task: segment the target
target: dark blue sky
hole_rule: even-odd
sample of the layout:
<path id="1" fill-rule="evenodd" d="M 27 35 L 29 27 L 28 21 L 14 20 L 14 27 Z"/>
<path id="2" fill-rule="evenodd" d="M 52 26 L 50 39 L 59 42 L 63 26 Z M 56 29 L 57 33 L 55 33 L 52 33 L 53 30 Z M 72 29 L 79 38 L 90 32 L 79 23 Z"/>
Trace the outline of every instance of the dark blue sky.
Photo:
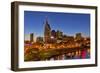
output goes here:
<path id="1" fill-rule="evenodd" d="M 51 29 L 57 30 L 61 30 L 64 34 L 69 35 L 74 35 L 79 32 L 83 33 L 85 36 L 90 36 L 90 14 L 84 14 L 80 13 L 82 14 L 76 13 L 66 13 L 50 12 L 44 12 L 28 11 L 24 11 L 24 32 L 25 36 L 27 34 L 34 33 L 34 35 L 39 36 L 43 36 L 44 28 L 45 21 L 47 16 L 48 20 L 48 21 L 50 25 Z"/>

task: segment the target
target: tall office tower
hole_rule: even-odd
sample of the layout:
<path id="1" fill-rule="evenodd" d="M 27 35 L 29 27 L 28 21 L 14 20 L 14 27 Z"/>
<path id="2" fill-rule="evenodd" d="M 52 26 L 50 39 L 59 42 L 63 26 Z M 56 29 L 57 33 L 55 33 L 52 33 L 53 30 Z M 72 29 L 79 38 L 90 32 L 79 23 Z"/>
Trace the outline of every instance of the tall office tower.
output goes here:
<path id="1" fill-rule="evenodd" d="M 56 33 L 57 39 L 62 38 L 63 34 L 64 33 L 58 30 L 57 31 Z"/>
<path id="2" fill-rule="evenodd" d="M 51 35 L 51 29 L 49 24 L 47 18 L 46 19 L 44 30 L 44 39 L 45 43 L 48 43 L 50 41 Z"/>
<path id="3" fill-rule="evenodd" d="M 34 42 L 34 34 L 32 32 L 30 35 L 30 42 Z"/>
<path id="4" fill-rule="evenodd" d="M 51 36 L 54 38 L 56 38 L 56 31 L 54 30 L 51 31 Z"/>

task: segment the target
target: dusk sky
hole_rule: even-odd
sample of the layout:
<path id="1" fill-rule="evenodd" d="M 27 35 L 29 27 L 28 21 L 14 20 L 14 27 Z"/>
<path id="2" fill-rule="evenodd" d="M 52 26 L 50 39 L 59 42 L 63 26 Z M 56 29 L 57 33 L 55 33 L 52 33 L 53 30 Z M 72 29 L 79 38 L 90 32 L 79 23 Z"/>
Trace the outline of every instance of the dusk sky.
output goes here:
<path id="1" fill-rule="evenodd" d="M 50 12 L 44 12 L 28 11 L 24 11 L 24 28 L 25 40 L 28 40 L 29 39 L 29 35 L 30 33 L 34 33 L 35 38 L 36 37 L 39 36 L 43 36 L 44 32 L 44 27 L 46 19 L 47 17 L 48 19 L 48 21 L 52 30 L 59 30 L 63 32 L 64 34 L 69 35 L 73 35 L 73 36 L 77 33 L 81 33 L 85 36 L 90 36 L 90 14 L 84 14 L 80 13 L 82 14 L 76 13 L 66 13 Z"/>

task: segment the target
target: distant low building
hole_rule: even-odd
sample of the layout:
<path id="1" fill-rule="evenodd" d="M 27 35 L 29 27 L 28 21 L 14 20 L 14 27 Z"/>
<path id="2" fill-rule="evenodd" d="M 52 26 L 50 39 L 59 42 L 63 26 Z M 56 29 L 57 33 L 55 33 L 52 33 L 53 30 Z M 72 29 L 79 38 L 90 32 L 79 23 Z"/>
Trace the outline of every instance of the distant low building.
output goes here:
<path id="1" fill-rule="evenodd" d="M 57 43 L 61 43 L 63 41 L 62 38 L 58 38 L 60 39 L 57 39 Z"/>
<path id="2" fill-rule="evenodd" d="M 72 36 L 63 35 L 63 42 L 74 41 L 74 37 Z"/>
<path id="3" fill-rule="evenodd" d="M 37 37 L 36 40 L 37 43 L 43 43 L 43 37 Z"/>
<path id="4" fill-rule="evenodd" d="M 76 33 L 75 39 L 77 40 L 81 40 L 82 38 L 82 34 L 80 33 Z"/>

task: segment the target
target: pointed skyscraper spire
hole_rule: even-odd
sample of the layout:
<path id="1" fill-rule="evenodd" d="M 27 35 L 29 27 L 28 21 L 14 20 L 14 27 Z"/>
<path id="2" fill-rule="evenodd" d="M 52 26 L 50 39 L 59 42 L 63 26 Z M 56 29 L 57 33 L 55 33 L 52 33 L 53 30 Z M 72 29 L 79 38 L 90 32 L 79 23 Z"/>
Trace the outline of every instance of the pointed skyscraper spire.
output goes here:
<path id="1" fill-rule="evenodd" d="M 48 17 L 46 15 L 45 27 L 49 28 L 50 29 L 51 29 L 48 21 Z"/>
<path id="2" fill-rule="evenodd" d="M 44 38 L 45 42 L 48 42 L 50 38 L 51 34 L 51 30 L 50 25 L 49 26 L 47 15 L 46 18 L 44 29 Z"/>
<path id="3" fill-rule="evenodd" d="M 46 15 L 46 24 L 48 24 L 48 17 Z"/>

